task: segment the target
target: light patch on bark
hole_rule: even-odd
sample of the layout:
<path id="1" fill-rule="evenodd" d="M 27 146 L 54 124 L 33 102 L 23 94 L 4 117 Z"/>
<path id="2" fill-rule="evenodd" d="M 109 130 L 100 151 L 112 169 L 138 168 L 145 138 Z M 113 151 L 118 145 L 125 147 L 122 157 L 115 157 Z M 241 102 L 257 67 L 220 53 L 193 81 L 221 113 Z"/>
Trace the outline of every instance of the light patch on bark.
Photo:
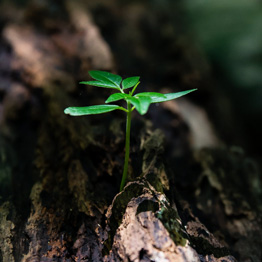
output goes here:
<path id="1" fill-rule="evenodd" d="M 9 202 L 4 202 L 0 207 L 0 247 L 2 255 L 3 262 L 13 262 L 15 261 L 13 255 L 13 246 L 12 241 L 13 235 L 12 230 L 14 230 L 15 226 L 12 221 L 8 220 L 7 217 L 9 213 L 9 210 L 10 206 Z"/>

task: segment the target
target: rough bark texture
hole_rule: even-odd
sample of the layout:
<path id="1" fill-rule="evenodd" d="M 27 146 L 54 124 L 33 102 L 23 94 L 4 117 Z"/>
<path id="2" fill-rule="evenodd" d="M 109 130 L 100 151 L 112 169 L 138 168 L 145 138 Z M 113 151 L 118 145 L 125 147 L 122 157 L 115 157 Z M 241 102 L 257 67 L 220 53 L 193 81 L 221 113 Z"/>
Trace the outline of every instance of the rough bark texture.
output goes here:
<path id="1" fill-rule="evenodd" d="M 0 130 L 0 261 L 6 262 L 97 261 L 165 261 L 179 261 L 183 262 L 202 261 L 261 261 L 262 230 L 261 225 L 261 177 L 254 162 L 239 148 L 214 148 L 198 149 L 204 146 L 216 146 L 219 141 L 203 109 L 185 100 L 163 104 L 156 113 L 155 108 L 149 113 L 152 122 L 135 115 L 132 125 L 133 129 L 129 181 L 122 192 L 118 192 L 121 177 L 124 155 L 124 118 L 122 112 L 90 117 L 74 118 L 64 115 L 63 111 L 67 106 L 103 103 L 109 92 L 101 89 L 77 87 L 77 81 L 89 79 L 87 71 L 93 69 L 116 71 L 116 66 L 111 49 L 94 22 L 91 12 L 96 13 L 91 3 L 85 6 L 69 1 L 51 6 L 32 1 L 31 5 L 22 12 L 7 6 L 1 10 L 3 16 L 0 47 Z M 136 25 L 141 17 L 148 17 L 144 7 L 137 3 L 126 8 L 139 11 L 129 21 L 129 29 Z M 187 76 L 181 68 L 180 79 L 176 83 L 185 88 L 190 87 Z M 100 1 L 109 17 L 114 17 L 116 0 L 110 6 Z M 180 53 L 182 63 L 187 64 L 187 54 Z M 150 63 L 147 75 L 155 71 Z M 169 125 L 162 131 L 153 127 L 152 123 L 159 128 Z M 173 70 L 167 67 L 164 71 L 168 75 Z M 136 31 L 139 35 L 133 41 L 139 41 L 141 31 Z M 179 52 L 182 47 L 175 46 Z M 193 63 L 191 73 L 195 70 Z M 202 129 L 198 126 L 200 121 Z"/>

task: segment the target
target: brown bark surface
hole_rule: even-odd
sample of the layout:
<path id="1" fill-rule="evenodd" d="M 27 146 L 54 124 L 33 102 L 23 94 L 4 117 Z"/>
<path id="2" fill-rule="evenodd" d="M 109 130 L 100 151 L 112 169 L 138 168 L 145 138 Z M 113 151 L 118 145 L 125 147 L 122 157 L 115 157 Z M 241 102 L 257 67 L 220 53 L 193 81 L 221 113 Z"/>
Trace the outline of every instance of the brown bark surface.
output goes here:
<path id="1" fill-rule="evenodd" d="M 115 73 L 122 65 L 114 60 L 114 54 L 95 22 L 96 11 L 91 3 L 84 6 L 77 2 L 67 1 L 59 6 L 59 10 L 52 9 L 52 5 L 41 5 L 34 0 L 28 7 L 21 10 L 7 6 L 1 7 L 2 23 L 0 47 L 0 173 L 0 262 L 21 262 L 126 261 L 188 262 L 223 261 L 261 261 L 262 230 L 261 225 L 261 178 L 256 165 L 240 148 L 214 148 L 220 143 L 207 115 L 202 108 L 186 100 L 169 102 L 150 112 L 150 121 L 135 114 L 132 125 L 129 181 L 123 191 L 119 191 L 124 155 L 124 115 L 120 112 L 98 116 L 74 118 L 64 115 L 63 110 L 69 106 L 101 104 L 109 94 L 109 90 L 81 87 L 76 82 L 89 79 L 88 70 L 108 70 Z M 189 78 L 197 75 L 197 70 L 192 62 L 192 68 L 187 68 L 187 62 L 198 58 L 189 58 L 180 45 L 174 47 L 180 55 L 181 71 L 177 83 L 186 89 L 190 86 Z M 130 32 L 136 26 L 140 18 L 150 16 L 146 11 L 146 6 L 135 4 L 125 6 L 129 10 L 137 10 L 136 15 L 128 20 Z M 100 1 L 111 20 L 122 16 L 115 14 L 117 1 L 110 4 Z M 141 31 L 136 31 L 138 35 L 132 41 L 139 42 Z M 146 76 L 155 71 L 149 66 Z M 147 49 L 142 43 L 138 50 Z M 119 35 L 124 35 L 119 28 Z"/>

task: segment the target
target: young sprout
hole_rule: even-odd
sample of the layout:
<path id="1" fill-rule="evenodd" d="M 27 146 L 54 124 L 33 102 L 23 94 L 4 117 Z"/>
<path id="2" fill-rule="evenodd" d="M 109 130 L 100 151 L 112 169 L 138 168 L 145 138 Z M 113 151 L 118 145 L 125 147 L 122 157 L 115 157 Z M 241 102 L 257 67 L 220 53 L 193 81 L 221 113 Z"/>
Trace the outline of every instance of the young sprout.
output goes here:
<path id="1" fill-rule="evenodd" d="M 120 188 L 121 192 L 124 187 L 127 175 L 130 147 L 131 112 L 135 109 L 142 115 L 146 114 L 151 103 L 159 103 L 175 99 L 185 95 L 197 89 L 193 89 L 181 92 L 164 94 L 155 92 L 146 92 L 138 93 L 134 94 L 139 82 L 140 77 L 137 76 L 133 77 L 129 77 L 123 80 L 120 76 L 108 72 L 102 71 L 89 71 L 90 76 L 95 80 L 91 81 L 84 81 L 79 83 L 89 85 L 106 88 L 114 89 L 118 91 L 118 92 L 111 95 L 106 100 L 104 105 L 98 105 L 83 107 L 69 107 L 64 110 L 64 113 L 74 116 L 79 116 L 97 114 L 105 113 L 116 110 L 121 110 L 125 112 L 127 116 L 126 121 L 126 129 L 125 152 L 125 157 L 123 173 Z M 121 100 L 125 100 L 127 105 L 126 108 L 122 107 L 118 105 L 108 104 L 109 103 L 118 101 Z M 125 93 L 126 90 L 132 88 L 128 93 Z"/>

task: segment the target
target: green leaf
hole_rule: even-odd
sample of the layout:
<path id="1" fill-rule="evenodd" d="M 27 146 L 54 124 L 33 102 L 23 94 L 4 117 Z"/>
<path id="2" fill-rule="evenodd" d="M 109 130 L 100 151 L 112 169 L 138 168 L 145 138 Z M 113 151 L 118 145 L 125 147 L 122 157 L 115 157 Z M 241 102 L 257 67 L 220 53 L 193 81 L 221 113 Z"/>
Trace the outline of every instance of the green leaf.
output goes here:
<path id="1" fill-rule="evenodd" d="M 123 90 L 130 88 L 136 85 L 139 81 L 140 77 L 130 77 L 125 79 L 124 79 L 122 83 L 122 86 Z"/>
<path id="2" fill-rule="evenodd" d="M 117 105 L 93 105 L 95 106 L 79 107 L 69 107 L 64 110 L 64 113 L 67 114 L 74 116 L 90 115 L 95 114 L 100 114 L 112 111 L 118 109 L 124 110 L 123 109 L 123 108 Z"/>
<path id="3" fill-rule="evenodd" d="M 120 89 L 120 84 L 122 80 L 123 79 L 119 76 L 108 72 L 103 71 L 99 71 L 93 70 L 94 71 L 89 71 L 90 76 L 95 79 L 104 83 L 112 84 L 119 89 Z"/>
<path id="4" fill-rule="evenodd" d="M 141 92 L 143 93 L 139 93 L 134 96 L 137 97 L 149 97 L 151 99 L 151 103 L 163 102 L 161 101 L 166 98 L 164 94 L 155 92 Z"/>
<path id="5" fill-rule="evenodd" d="M 111 95 L 110 95 L 106 101 L 104 102 L 106 103 L 118 101 L 122 99 L 125 99 L 131 97 L 130 95 L 122 93 L 116 93 Z"/>
<path id="6" fill-rule="evenodd" d="M 119 88 L 118 88 L 113 84 L 109 82 L 95 81 L 83 81 L 79 83 L 81 84 L 85 84 L 94 86 L 107 88 L 111 88 L 119 90 Z"/>
<path id="7" fill-rule="evenodd" d="M 183 91 L 181 92 L 173 93 L 163 94 L 165 95 L 165 99 L 161 100 L 163 101 L 157 101 L 159 102 L 163 102 L 172 100 L 178 98 L 194 91 L 198 89 L 192 89 L 190 90 Z"/>
<path id="8" fill-rule="evenodd" d="M 198 89 L 192 89 L 190 90 L 174 93 L 163 94 L 154 92 L 145 92 L 136 94 L 134 97 L 142 97 L 142 96 L 146 97 L 150 97 L 151 101 L 151 103 L 158 103 L 172 100 L 178 98 L 196 90 Z"/>
<path id="9" fill-rule="evenodd" d="M 149 107 L 151 102 L 151 100 L 150 98 L 145 96 L 137 97 L 131 97 L 131 96 L 126 99 L 126 100 L 130 102 L 131 104 L 135 106 L 136 110 L 142 115 L 145 115 L 143 114 L 147 113 Z"/>

